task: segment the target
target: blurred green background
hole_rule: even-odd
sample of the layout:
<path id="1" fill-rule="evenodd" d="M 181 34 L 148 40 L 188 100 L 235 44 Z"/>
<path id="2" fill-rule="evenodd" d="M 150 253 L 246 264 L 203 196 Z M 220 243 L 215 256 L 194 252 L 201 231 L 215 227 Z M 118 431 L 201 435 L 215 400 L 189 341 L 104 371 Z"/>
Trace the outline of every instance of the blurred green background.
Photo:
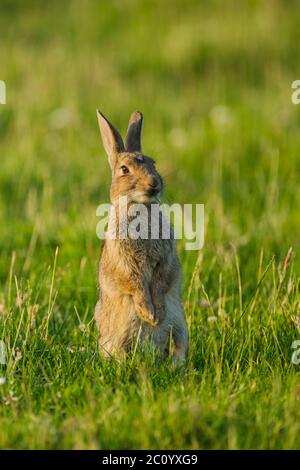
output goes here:
<path id="1" fill-rule="evenodd" d="M 55 244 L 64 238 L 66 230 L 94 241 L 95 207 L 103 199 L 107 199 L 110 175 L 101 144 L 95 116 L 96 107 L 100 108 L 124 134 L 131 110 L 139 109 L 145 114 L 144 150 L 155 157 L 169 187 L 167 193 L 173 201 L 205 203 L 213 231 L 207 233 L 208 243 L 215 236 L 223 240 L 241 241 L 245 238 L 258 249 L 265 244 L 278 252 L 298 243 L 299 211 L 299 108 L 291 103 L 291 82 L 298 78 L 299 59 L 298 44 L 300 35 L 297 2 L 263 1 L 229 2 L 169 1 L 119 1 L 25 2 L 1 1 L 1 79 L 7 83 L 7 105 L 1 107 L 0 123 L 1 149 L 1 242 L 10 249 L 24 250 L 33 227 L 39 216 L 43 236 Z"/>
<path id="2" fill-rule="evenodd" d="M 95 1 L 83 0 L 42 2 L 0 0 L 0 79 L 7 83 L 7 104 L 0 106 L 0 325 L 10 354 L 23 347 L 26 321 L 30 321 L 29 306 L 38 305 L 36 337 L 25 336 L 30 355 L 8 364 L 6 385 L 0 389 L 4 403 L 11 391 L 19 395 L 18 406 L 2 408 L 2 424 L 6 430 L 0 443 L 4 447 L 18 447 L 135 446 L 224 447 L 271 446 L 296 447 L 300 434 L 294 417 L 283 410 L 271 385 L 274 378 L 283 384 L 276 389 L 295 413 L 297 402 L 298 370 L 290 364 L 291 342 L 300 336 L 293 322 L 299 312 L 299 261 L 300 185 L 300 108 L 291 103 L 291 83 L 299 77 L 300 11 L 298 1 L 260 0 L 245 1 L 149 0 Z M 179 242 L 179 250 L 184 272 L 184 297 L 192 338 L 192 369 L 212 378 L 213 386 L 201 382 L 201 391 L 207 398 L 203 429 L 183 431 L 170 421 L 165 441 L 152 434 L 146 423 L 141 433 L 137 423 L 135 437 L 115 438 L 107 417 L 107 434 L 100 434 L 101 420 L 84 440 L 68 439 L 63 422 L 78 379 L 78 370 L 70 372 L 65 363 L 50 362 L 57 372 L 56 390 L 71 387 L 65 402 L 37 388 L 39 381 L 47 380 L 46 365 L 38 361 L 40 351 L 55 344 L 60 349 L 74 341 L 97 345 L 93 322 L 87 339 L 80 336 L 74 306 L 80 316 L 90 323 L 97 294 L 96 277 L 100 243 L 96 236 L 96 209 L 99 203 L 108 201 L 110 170 L 103 151 L 96 119 L 96 108 L 100 108 L 124 136 L 130 112 L 137 109 L 144 113 L 143 150 L 155 159 L 166 182 L 166 199 L 171 202 L 205 203 L 205 246 L 201 253 L 189 252 Z M 232 328 L 247 302 L 255 302 L 251 310 L 255 327 L 250 332 L 248 324 L 236 336 L 237 345 L 247 340 L 245 367 L 260 358 L 267 368 L 250 381 L 262 384 L 255 401 L 261 408 L 256 413 L 239 403 L 236 414 L 245 412 L 242 424 L 222 421 L 215 431 L 211 429 L 211 417 L 218 414 L 209 398 L 213 394 L 215 363 L 205 356 L 211 346 L 217 357 L 222 336 L 206 325 L 210 314 L 230 319 L 219 328 Z M 87 415 L 83 402 L 92 390 L 84 388 L 99 375 L 106 392 L 110 393 L 114 382 L 105 383 L 97 357 L 93 356 L 95 375 L 87 370 L 92 360 L 88 358 L 78 364 L 90 378 L 81 385 L 83 403 L 69 414 Z M 49 405 L 57 419 L 45 418 L 48 425 L 61 434 L 50 431 L 39 441 L 26 429 L 32 415 L 33 430 L 47 415 Z M 283 289 L 282 263 L 290 246 L 294 251 L 291 277 Z M 274 253 L 275 258 L 259 298 L 252 296 L 257 280 Z M 218 382 L 222 402 L 238 379 L 230 375 L 223 386 Z M 145 385 L 143 403 L 158 415 L 159 392 L 153 405 Z M 277 407 L 275 422 L 262 425 L 267 419 L 263 414 Z M 191 417 L 195 412 L 185 408 L 175 392 L 179 412 Z M 59 250 L 53 287 L 51 272 L 56 246 Z M 138 405 L 127 418 L 130 428 L 140 410 Z M 49 313 L 50 342 L 42 327 Z M 188 400 L 198 389 L 194 382 L 184 397 Z M 283 380 L 283 362 L 289 370 L 290 379 Z M 173 376 L 166 379 L 164 387 L 173 389 Z M 131 384 L 130 377 L 124 386 L 124 401 Z M 248 383 L 247 403 L 254 398 Z M 262 398 L 269 386 L 270 390 L 266 404 Z M 19 425 L 12 423 L 17 414 L 20 418 Z M 289 429 L 284 439 L 281 429 Z M 278 318 L 270 321 L 272 311 Z M 277 435 L 269 434 L 275 426 Z M 95 409 L 100 405 L 94 396 Z M 203 308 L 203 298 L 209 308 Z"/>

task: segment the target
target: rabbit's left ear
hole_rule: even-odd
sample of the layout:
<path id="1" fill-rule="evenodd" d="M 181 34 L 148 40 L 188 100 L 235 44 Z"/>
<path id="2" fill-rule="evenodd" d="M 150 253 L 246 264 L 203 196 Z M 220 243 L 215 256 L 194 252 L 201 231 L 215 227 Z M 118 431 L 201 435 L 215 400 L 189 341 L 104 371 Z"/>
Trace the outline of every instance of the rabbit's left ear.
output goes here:
<path id="1" fill-rule="evenodd" d="M 142 113 L 136 111 L 131 114 L 126 137 L 126 141 L 125 145 L 126 151 L 131 152 L 141 152 L 141 133 L 142 129 L 143 117 Z"/>
<path id="2" fill-rule="evenodd" d="M 104 148 L 107 154 L 111 168 L 113 169 L 117 158 L 118 154 L 124 151 L 124 146 L 123 141 L 119 133 L 103 114 L 97 109 L 97 114 L 99 126 Z"/>

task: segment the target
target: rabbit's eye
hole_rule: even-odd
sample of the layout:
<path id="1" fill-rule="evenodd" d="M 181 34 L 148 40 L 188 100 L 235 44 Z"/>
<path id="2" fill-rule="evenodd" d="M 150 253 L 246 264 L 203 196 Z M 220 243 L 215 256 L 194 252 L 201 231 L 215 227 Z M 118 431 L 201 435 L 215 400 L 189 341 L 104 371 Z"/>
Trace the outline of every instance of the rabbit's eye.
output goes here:
<path id="1" fill-rule="evenodd" d="M 121 169 L 123 175 L 126 174 L 130 173 L 129 172 L 129 170 L 127 166 L 123 165 L 120 169 Z"/>

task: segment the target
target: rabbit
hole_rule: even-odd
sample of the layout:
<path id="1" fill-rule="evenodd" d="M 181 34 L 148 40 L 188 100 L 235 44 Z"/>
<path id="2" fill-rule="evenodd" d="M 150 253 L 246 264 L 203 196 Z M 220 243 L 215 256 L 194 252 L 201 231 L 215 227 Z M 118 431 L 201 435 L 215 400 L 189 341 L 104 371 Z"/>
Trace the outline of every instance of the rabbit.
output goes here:
<path id="1" fill-rule="evenodd" d="M 166 357 L 172 344 L 172 362 L 181 364 L 186 360 L 188 349 L 188 331 L 181 301 L 181 268 L 176 249 L 173 230 L 169 224 L 170 236 L 164 240 L 161 229 L 162 221 L 166 222 L 161 210 L 156 211 L 156 217 L 151 216 L 151 207 L 159 208 L 159 198 L 163 190 L 163 181 L 156 168 L 154 160 L 142 153 L 141 144 L 141 136 L 143 117 L 140 112 L 133 112 L 130 118 L 125 143 L 119 133 L 100 111 L 97 111 L 98 122 L 103 143 L 112 172 L 112 182 L 110 190 L 111 210 L 108 221 L 105 240 L 99 265 L 99 299 L 96 305 L 94 315 L 100 333 L 99 348 L 104 356 L 111 357 L 126 353 L 138 342 L 144 343 L 149 342 L 162 357 Z M 140 223 L 143 227 L 148 226 L 148 236 L 155 223 L 159 228 L 158 235 L 155 239 L 138 237 L 121 237 L 122 230 L 126 231 L 133 218 L 130 214 L 130 208 L 137 204 L 142 204 L 145 209 Z M 113 230 L 117 230 L 116 237 L 108 236 Z M 128 205 L 124 208 L 121 202 L 125 197 Z"/>

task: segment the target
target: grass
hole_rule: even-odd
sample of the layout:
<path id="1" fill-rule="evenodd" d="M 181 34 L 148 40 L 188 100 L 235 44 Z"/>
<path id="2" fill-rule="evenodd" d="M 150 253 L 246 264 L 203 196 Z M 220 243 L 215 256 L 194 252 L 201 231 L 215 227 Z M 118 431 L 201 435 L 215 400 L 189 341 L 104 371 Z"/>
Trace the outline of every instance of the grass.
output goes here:
<path id="1" fill-rule="evenodd" d="M 300 448 L 300 366 L 292 363 L 292 341 L 300 339 L 299 322 L 300 299 L 299 292 L 300 159 L 299 108 L 291 103 L 291 82 L 298 78 L 299 12 L 295 1 L 196 2 L 132 0 L 94 2 L 72 1 L 48 2 L 1 1 L 0 79 L 7 83 L 7 105 L 0 105 L 1 170 L 0 175 L 0 337 L 7 346 L 7 363 L 0 366 L 0 375 L 7 381 L 0 385 L 0 448 L 42 449 L 110 448 L 293 449 Z M 189 363 L 183 376 L 164 363 L 153 368 L 153 358 L 138 351 L 126 361 L 107 363 L 98 356 L 93 310 L 97 297 L 97 265 L 101 245 L 95 234 L 97 204 L 107 201 L 111 174 L 101 146 L 95 111 L 98 106 L 124 134 L 130 112 L 138 108 L 145 114 L 144 150 L 155 159 L 167 182 L 166 197 L 167 201 L 205 203 L 205 246 L 199 253 L 184 250 L 183 242 L 177 243 L 184 273 L 183 299 L 191 337 Z M 293 247 L 292 258 L 286 253 Z"/>

